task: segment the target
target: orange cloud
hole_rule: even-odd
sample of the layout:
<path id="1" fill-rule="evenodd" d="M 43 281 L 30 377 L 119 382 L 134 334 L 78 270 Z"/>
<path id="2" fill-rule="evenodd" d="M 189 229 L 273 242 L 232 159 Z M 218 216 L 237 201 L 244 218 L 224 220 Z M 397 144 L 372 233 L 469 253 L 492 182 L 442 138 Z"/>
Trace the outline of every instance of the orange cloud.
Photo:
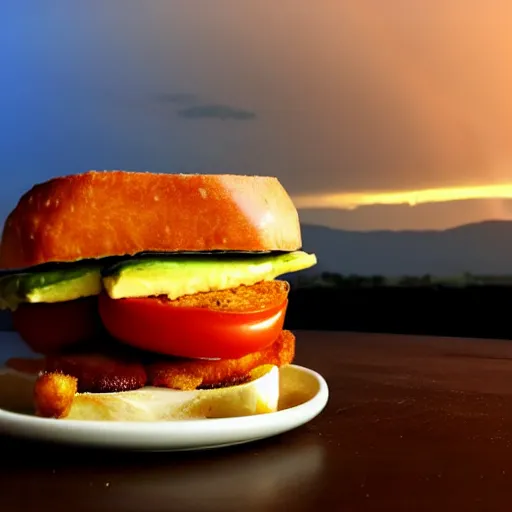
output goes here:
<path id="1" fill-rule="evenodd" d="M 377 205 L 392 205 L 405 204 L 412 205 L 474 199 L 512 199 L 512 182 L 507 184 L 476 186 L 437 188 L 404 191 L 360 192 L 325 194 L 297 195 L 292 198 L 297 208 L 334 208 L 351 210 L 360 206 Z"/>

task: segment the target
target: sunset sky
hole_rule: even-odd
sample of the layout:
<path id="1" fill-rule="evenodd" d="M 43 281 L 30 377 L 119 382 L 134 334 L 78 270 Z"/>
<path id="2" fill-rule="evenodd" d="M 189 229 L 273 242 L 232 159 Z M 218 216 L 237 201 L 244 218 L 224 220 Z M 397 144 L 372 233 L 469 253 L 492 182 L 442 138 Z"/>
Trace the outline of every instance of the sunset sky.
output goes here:
<path id="1" fill-rule="evenodd" d="M 300 209 L 302 221 L 352 229 L 413 229 L 440 228 L 492 218 L 512 219 L 512 4 L 506 0 L 354 0 L 315 2 L 308 0 L 145 0 L 122 0 L 71 2 L 64 0 L 7 0 L 0 19 L 0 59 L 3 79 L 0 100 L 0 151 L 2 182 L 0 189 L 0 222 L 27 187 L 54 176 L 87 170 L 119 168 L 160 172 L 228 172 L 278 175 Z"/>

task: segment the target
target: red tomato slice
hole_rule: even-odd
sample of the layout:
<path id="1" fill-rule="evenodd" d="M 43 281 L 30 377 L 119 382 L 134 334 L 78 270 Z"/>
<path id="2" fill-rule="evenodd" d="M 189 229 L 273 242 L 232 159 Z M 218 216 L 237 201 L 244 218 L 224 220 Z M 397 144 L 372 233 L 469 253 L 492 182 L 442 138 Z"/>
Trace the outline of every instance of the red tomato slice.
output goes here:
<path id="1" fill-rule="evenodd" d="M 104 325 L 111 335 L 121 341 L 141 349 L 162 354 L 188 358 L 238 358 L 250 353 L 261 350 L 274 342 L 282 331 L 288 300 L 263 310 L 248 312 L 231 312 L 217 311 L 205 308 L 190 308 L 172 305 L 156 298 L 112 299 L 104 292 L 99 298 L 99 312 Z"/>
<path id="2" fill-rule="evenodd" d="M 13 327 L 34 352 L 43 354 L 54 353 L 71 346 L 77 345 L 94 338 L 102 329 L 97 307 L 97 296 L 58 303 L 46 303 L 22 304 L 12 313 Z"/>

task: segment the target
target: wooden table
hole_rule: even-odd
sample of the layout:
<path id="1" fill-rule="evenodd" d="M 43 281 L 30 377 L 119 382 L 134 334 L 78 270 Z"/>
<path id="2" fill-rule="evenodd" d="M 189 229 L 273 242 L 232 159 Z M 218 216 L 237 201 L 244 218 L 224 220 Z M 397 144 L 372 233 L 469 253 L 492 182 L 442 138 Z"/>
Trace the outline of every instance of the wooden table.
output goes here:
<path id="1" fill-rule="evenodd" d="M 153 512 L 167 510 L 204 511 L 365 510 L 406 511 L 511 510 L 512 503 L 512 342 L 337 333 L 299 332 L 297 362 L 321 372 L 330 384 L 331 399 L 324 413 L 308 425 L 282 436 L 253 444 L 201 453 L 175 454 L 166 453 L 126 454 L 59 449 L 1 441 L 0 476 L 0 511 L 117 510 Z"/>

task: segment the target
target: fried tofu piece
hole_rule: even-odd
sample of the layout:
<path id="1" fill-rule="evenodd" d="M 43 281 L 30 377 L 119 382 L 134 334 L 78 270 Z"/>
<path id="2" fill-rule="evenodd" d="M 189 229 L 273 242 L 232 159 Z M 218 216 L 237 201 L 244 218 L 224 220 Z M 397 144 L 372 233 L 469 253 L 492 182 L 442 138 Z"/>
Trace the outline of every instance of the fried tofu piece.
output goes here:
<path id="1" fill-rule="evenodd" d="M 78 388 L 78 379 L 75 377 L 58 373 L 43 373 L 37 378 L 34 388 L 34 396 L 35 412 L 37 416 L 52 418 L 61 418 L 68 415 Z"/>

